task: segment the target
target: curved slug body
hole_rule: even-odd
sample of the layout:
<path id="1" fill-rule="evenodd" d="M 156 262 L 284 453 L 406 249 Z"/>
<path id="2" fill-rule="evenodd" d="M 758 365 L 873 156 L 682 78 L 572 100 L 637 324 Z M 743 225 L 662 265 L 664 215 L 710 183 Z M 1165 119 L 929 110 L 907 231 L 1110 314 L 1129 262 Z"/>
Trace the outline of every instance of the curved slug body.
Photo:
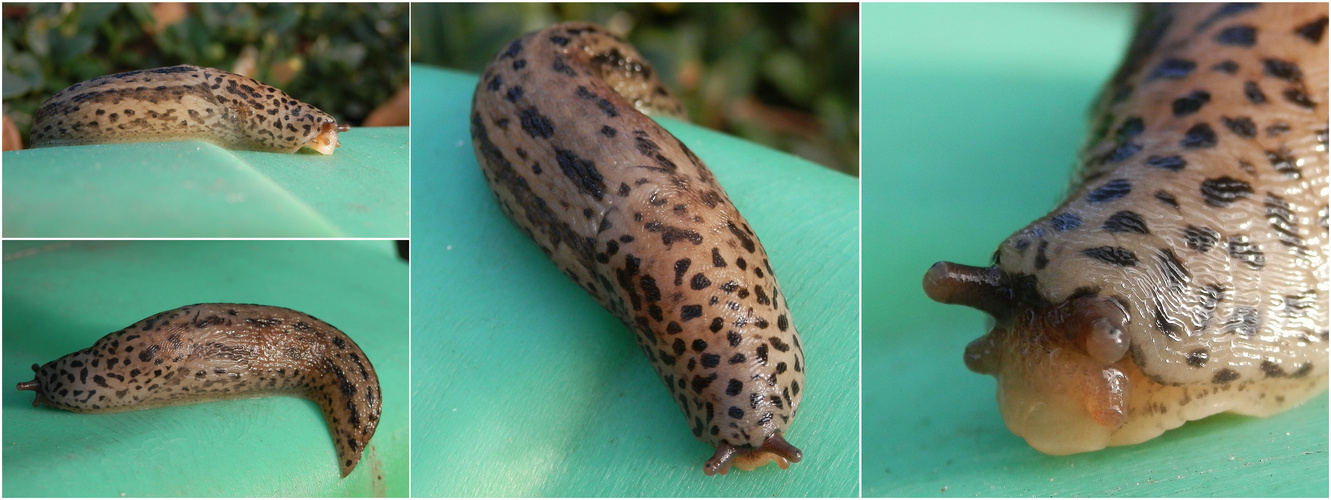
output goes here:
<path id="1" fill-rule="evenodd" d="M 41 404 L 80 413 L 108 413 L 236 398 L 288 395 L 303 397 L 319 404 L 335 442 L 342 478 L 349 474 L 359 461 L 380 420 L 381 392 L 373 366 L 357 345 L 341 331 L 305 313 L 278 307 L 243 304 L 195 304 L 157 314 L 99 339 L 92 347 L 75 352 L 40 366 L 34 364 L 35 380 L 19 384 L 17 389 L 36 391 L 34 406 Z"/>
<path id="2" fill-rule="evenodd" d="M 718 449 L 703 471 L 725 474 L 732 465 L 748 470 L 774 460 L 783 468 L 802 454 L 782 438 L 801 401 L 805 358 L 788 309 L 760 242 L 707 168 L 686 146 L 638 110 L 654 110 L 682 117 L 682 108 L 656 79 L 652 68 L 632 47 L 597 26 L 569 22 L 527 35 L 513 42 L 489 64 L 479 82 L 473 101 L 472 134 L 476 156 L 502 211 L 540 246 L 556 265 L 634 331 L 638 342 L 685 415 L 695 436 Z"/>
<path id="3" fill-rule="evenodd" d="M 329 115 L 310 105 L 292 98 L 280 90 L 247 77 L 215 69 L 182 65 L 108 75 L 72 85 L 44 102 L 35 114 L 31 135 L 32 147 L 156 141 L 201 140 L 231 149 L 292 153 L 306 147 L 330 155 L 338 145 L 337 132 L 348 130 Z"/>
<path id="4" fill-rule="evenodd" d="M 969 369 L 998 378 L 998 399 L 1007 427 L 1043 453 L 1068 454 L 1142 442 L 1189 421 L 1224 411 L 1264 417 L 1287 409 L 1325 390 L 1328 377 L 1328 292 L 1327 17 L 1327 4 L 1194 4 L 1178 6 L 1153 5 L 1144 9 L 1131 50 L 1098 102 L 1093 129 L 1066 202 L 1010 237 L 999 248 L 989 269 L 939 263 L 925 275 L 924 288 L 932 299 L 980 308 L 998 320 L 995 328 L 965 349 Z"/>

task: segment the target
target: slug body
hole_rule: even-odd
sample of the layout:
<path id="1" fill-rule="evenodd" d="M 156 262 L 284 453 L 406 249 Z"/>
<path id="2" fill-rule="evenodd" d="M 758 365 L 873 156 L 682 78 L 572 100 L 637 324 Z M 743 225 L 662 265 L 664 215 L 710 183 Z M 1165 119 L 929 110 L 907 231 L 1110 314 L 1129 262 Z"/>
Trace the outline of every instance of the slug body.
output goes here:
<path id="1" fill-rule="evenodd" d="M 686 146 L 638 110 L 652 110 L 682 117 L 682 107 L 656 79 L 652 68 L 632 47 L 597 26 L 568 22 L 516 39 L 487 66 L 475 92 L 472 111 L 472 136 L 476 156 L 502 211 L 530 237 L 555 264 L 633 331 L 639 344 L 685 414 L 694 436 L 718 449 L 704 467 L 706 474 L 726 473 L 732 464 L 747 471 L 774 460 L 783 468 L 801 458 L 801 453 L 782 438 L 800 403 L 804 381 L 804 354 L 788 309 L 760 242 L 707 168 Z"/>
<path id="2" fill-rule="evenodd" d="M 230 149 L 291 153 L 307 147 L 324 154 L 331 154 L 338 145 L 337 132 L 348 130 L 329 115 L 310 105 L 292 98 L 280 90 L 247 77 L 215 69 L 182 65 L 108 75 L 72 85 L 44 102 L 35 115 L 30 139 L 33 147 L 157 141 L 202 140 Z"/>
<path id="3" fill-rule="evenodd" d="M 1102 94 L 1069 196 L 1058 208 L 1003 241 L 988 269 L 939 262 L 925 276 L 924 289 L 936 301 L 972 306 L 993 315 L 997 326 L 965 349 L 968 369 L 997 377 L 999 405 L 1008 428 L 1045 454 L 1069 454 L 1146 441 L 1186 422 L 1221 412 L 1266 416 L 1289 409 L 1327 388 L 1328 302 L 1327 9 L 1325 4 L 1147 6 L 1126 60 Z"/>
<path id="4" fill-rule="evenodd" d="M 381 392 L 373 366 L 360 348 L 341 331 L 305 313 L 278 307 L 243 304 L 197 304 L 159 313 L 99 339 L 92 347 L 75 352 L 41 366 L 33 365 L 35 380 L 19 384 L 17 389 L 36 391 L 34 406 L 41 404 L 80 413 L 109 413 L 225 399 L 291 395 L 310 399 L 320 406 L 335 443 L 342 478 L 356 467 L 380 420 Z"/>

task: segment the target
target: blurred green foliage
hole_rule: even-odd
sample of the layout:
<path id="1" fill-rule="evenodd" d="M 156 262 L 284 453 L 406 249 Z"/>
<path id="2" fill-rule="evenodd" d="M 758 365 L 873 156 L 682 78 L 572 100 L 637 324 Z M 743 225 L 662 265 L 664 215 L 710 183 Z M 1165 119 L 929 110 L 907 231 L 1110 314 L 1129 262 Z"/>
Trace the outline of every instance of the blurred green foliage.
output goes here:
<path id="1" fill-rule="evenodd" d="M 185 64 L 233 70 L 238 60 L 253 62 L 254 79 L 279 87 L 290 95 L 332 114 L 340 122 L 356 125 L 408 80 L 408 3 L 382 4 L 303 3 L 299 4 L 183 4 L 183 17 L 159 30 L 157 26 L 165 4 L 59 3 L 37 4 L 3 4 L 3 94 L 5 114 L 16 122 L 26 138 L 34 111 L 50 96 L 74 83 L 117 72 Z"/>
<path id="2" fill-rule="evenodd" d="M 580 20 L 597 23 L 623 34 L 657 69 L 665 82 L 685 103 L 693 122 L 776 148 L 853 175 L 858 175 L 859 135 L 859 10 L 857 4 L 798 3 L 788 4 L 647 4 L 414 4 L 412 15 L 412 61 L 480 73 L 486 63 L 514 37 L 561 21 Z"/>

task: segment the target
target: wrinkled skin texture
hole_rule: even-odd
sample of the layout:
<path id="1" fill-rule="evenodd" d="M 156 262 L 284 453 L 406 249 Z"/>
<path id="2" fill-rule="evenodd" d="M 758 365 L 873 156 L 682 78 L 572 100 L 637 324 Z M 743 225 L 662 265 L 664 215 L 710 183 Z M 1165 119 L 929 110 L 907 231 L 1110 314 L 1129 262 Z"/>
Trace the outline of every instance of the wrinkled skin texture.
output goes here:
<path id="1" fill-rule="evenodd" d="M 623 41 L 598 27 L 583 23 L 566 23 L 513 40 L 488 66 L 476 89 L 471 117 L 473 144 L 483 173 L 503 213 L 536 242 L 554 264 L 633 330 L 638 343 L 684 413 L 694 436 L 718 449 L 703 471 L 724 474 L 732 465 L 748 470 L 775 460 L 782 468 L 802 455 L 782 438 L 801 401 L 804 378 L 804 354 L 790 313 L 760 242 L 705 165 L 683 144 L 640 111 L 683 117 L 683 109 L 655 77 L 653 68 Z"/>
<path id="2" fill-rule="evenodd" d="M 995 318 L 994 329 L 967 347 L 965 359 L 970 370 L 997 377 L 999 404 L 1008 428 L 1044 453 L 1067 454 L 1142 442 L 1189 421 L 1224 411 L 1262 417 L 1283 411 L 1324 391 L 1327 385 L 1327 196 L 1327 6 L 1323 4 L 1220 5 L 1146 6 L 1128 55 L 1096 104 L 1093 125 L 1067 200 L 1051 212 L 1008 238 L 999 248 L 989 269 L 940 262 L 925 275 L 924 288 L 932 299 L 979 308 Z"/>

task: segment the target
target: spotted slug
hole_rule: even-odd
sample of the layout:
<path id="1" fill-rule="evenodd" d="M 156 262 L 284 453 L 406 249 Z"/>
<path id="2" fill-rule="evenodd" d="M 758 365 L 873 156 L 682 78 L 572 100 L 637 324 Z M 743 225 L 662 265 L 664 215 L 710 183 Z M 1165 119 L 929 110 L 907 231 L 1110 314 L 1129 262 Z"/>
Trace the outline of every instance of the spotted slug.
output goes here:
<path id="1" fill-rule="evenodd" d="M 380 421 L 381 393 L 377 376 L 366 354 L 343 332 L 308 314 L 281 307 L 223 303 L 190 305 L 156 314 L 103 337 L 89 347 L 40 366 L 34 364 L 35 380 L 18 384 L 19 391 L 36 391 L 34 403 L 81 413 L 110 413 L 229 399 L 284 395 L 304 397 L 319 404 L 335 443 L 342 478 L 353 471 Z"/>
<path id="2" fill-rule="evenodd" d="M 940 261 L 924 275 L 924 290 L 935 301 L 974 307 L 994 317 L 995 327 L 964 350 L 968 369 L 997 378 L 999 406 L 1007 427 L 1041 452 L 1060 455 L 1144 442 L 1186 422 L 1223 412 L 1264 417 L 1285 411 L 1327 388 L 1328 205 L 1326 4 L 1146 5 L 1125 61 L 1102 92 L 1068 197 L 1056 209 L 1004 240 L 985 269 Z"/>
<path id="3" fill-rule="evenodd" d="M 35 113 L 30 142 L 36 147 L 135 142 L 201 140 L 231 149 L 294 153 L 306 147 L 326 155 L 341 145 L 336 134 L 349 128 L 313 106 L 292 98 L 280 90 L 247 77 L 215 69 L 186 65 L 175 66 L 113 74 L 74 84 L 48 99 Z"/>
<path id="4" fill-rule="evenodd" d="M 732 465 L 748 471 L 774 460 L 783 469 L 803 455 L 783 437 L 800 404 L 804 379 L 804 354 L 784 296 L 780 293 L 769 259 L 755 234 L 697 155 L 642 112 L 684 117 L 684 109 L 658 80 L 651 65 L 622 40 L 599 27 L 584 23 L 565 23 L 526 35 L 512 42 L 487 65 L 473 96 L 471 127 L 474 150 L 485 177 L 503 213 L 536 242 L 554 264 L 632 330 L 642 350 L 683 411 L 695 437 L 717 449 L 704 466 L 705 474 L 727 473 Z"/>

